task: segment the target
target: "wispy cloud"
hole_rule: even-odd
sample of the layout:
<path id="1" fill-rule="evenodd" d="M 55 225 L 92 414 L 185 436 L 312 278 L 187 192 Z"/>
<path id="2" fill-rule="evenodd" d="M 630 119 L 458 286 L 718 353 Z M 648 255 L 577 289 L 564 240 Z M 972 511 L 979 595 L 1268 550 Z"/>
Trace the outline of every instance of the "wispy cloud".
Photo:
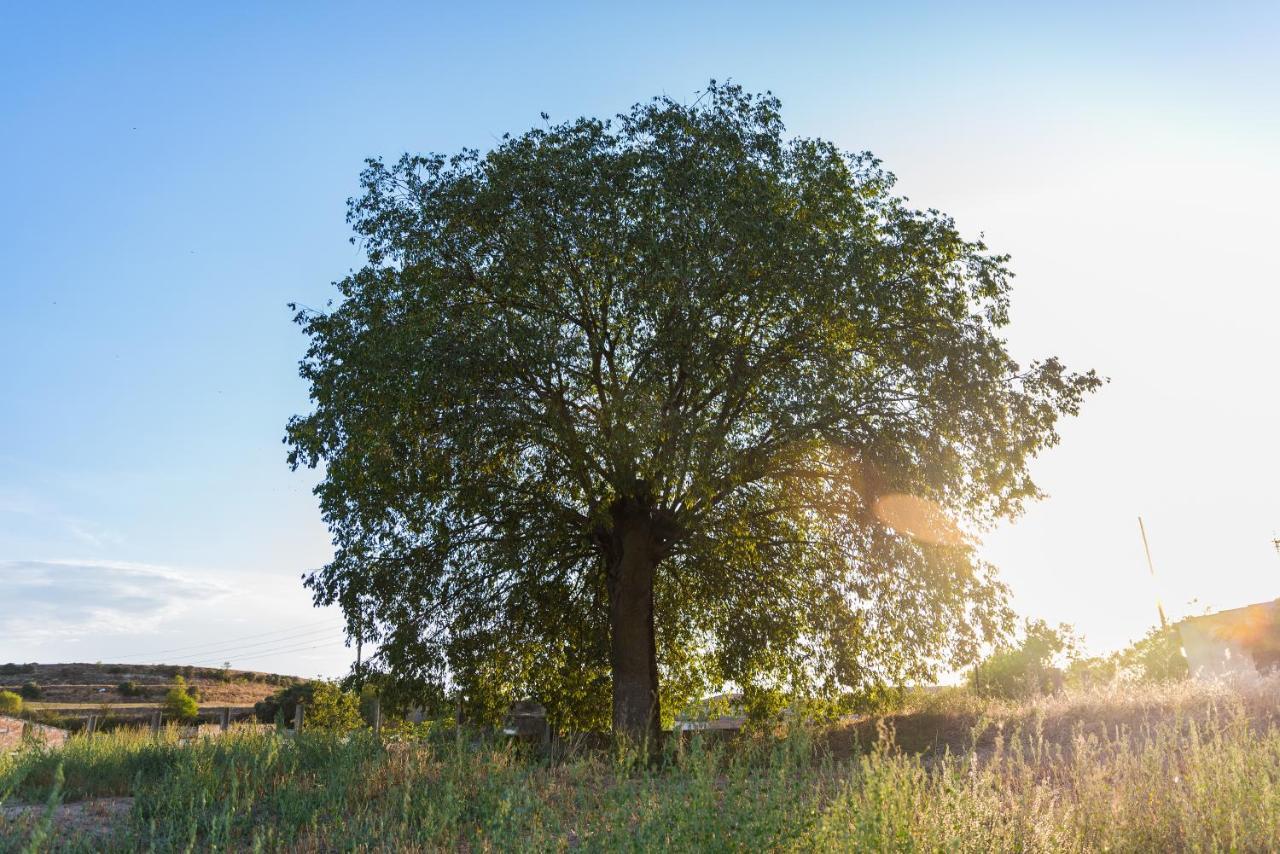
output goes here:
<path id="1" fill-rule="evenodd" d="M 16 643 L 36 643 L 54 638 L 65 641 L 84 636 L 148 633 L 194 606 L 221 598 L 231 592 L 224 585 L 170 568 L 117 561 L 34 560 L 0 560 L 0 599 L 3 603 L 5 640 Z"/>
<path id="2" fill-rule="evenodd" d="M 94 549 L 123 545 L 124 538 L 117 532 L 95 522 L 64 513 L 52 504 L 35 496 L 10 492 L 0 491 L 0 515 L 11 515 L 25 518 L 24 525 L 29 525 L 32 520 L 64 538 L 69 537 Z"/>

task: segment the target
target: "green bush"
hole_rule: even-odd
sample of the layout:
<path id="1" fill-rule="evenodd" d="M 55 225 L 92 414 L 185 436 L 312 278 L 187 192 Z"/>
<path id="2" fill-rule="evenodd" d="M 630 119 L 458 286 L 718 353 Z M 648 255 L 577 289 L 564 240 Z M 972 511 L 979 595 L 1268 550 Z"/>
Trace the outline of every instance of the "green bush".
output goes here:
<path id="1" fill-rule="evenodd" d="M 1182 648 L 1181 638 L 1176 626 L 1154 627 L 1141 639 L 1118 654 L 1119 666 L 1131 676 L 1147 681 L 1171 681 L 1186 678 L 1189 672 L 1187 661 Z"/>
<path id="2" fill-rule="evenodd" d="M 117 688 L 118 693 L 125 697 L 141 697 L 146 695 L 146 688 L 133 681 L 127 681 L 120 683 Z"/>
<path id="3" fill-rule="evenodd" d="M 1055 693 L 1064 686 L 1064 673 L 1055 663 L 1056 658 L 1074 653 L 1075 641 L 1069 627 L 1062 625 L 1055 628 L 1040 620 L 1025 622 L 1023 640 L 1019 646 L 999 648 L 986 659 L 975 666 L 970 675 L 971 688 L 980 696 L 1003 699 L 1020 699 L 1050 693 Z"/>
<path id="4" fill-rule="evenodd" d="M 185 679 L 181 676 L 176 676 L 174 685 L 167 693 L 162 707 L 165 714 L 173 719 L 184 722 L 193 720 L 198 716 L 199 708 L 197 701 L 190 695 Z"/>
<path id="5" fill-rule="evenodd" d="M 293 720 L 298 702 L 309 703 L 314 687 L 313 683 L 299 683 L 277 690 L 274 694 L 255 704 L 255 715 L 260 723 L 271 724 L 281 720 L 288 722 Z"/>
<path id="6" fill-rule="evenodd" d="M 23 699 L 28 700 L 39 700 L 43 695 L 43 691 L 39 684 L 33 681 L 29 681 L 24 683 L 19 692 Z"/>
<path id="7" fill-rule="evenodd" d="M 0 692 L 0 713 L 11 715 L 16 715 L 21 713 L 23 705 L 23 699 L 19 694 L 6 690 Z"/>
<path id="8" fill-rule="evenodd" d="M 34 673 L 36 668 L 34 663 L 20 664 L 9 662 L 11 663 L 0 664 L 0 675 L 14 675 L 30 673 Z"/>
<path id="9" fill-rule="evenodd" d="M 350 732 L 360 728 L 365 724 L 360 712 L 360 698 L 353 692 L 343 690 L 336 684 L 329 682 L 320 682 L 315 685 L 310 702 L 306 705 L 304 713 L 304 729 L 340 733 Z"/>

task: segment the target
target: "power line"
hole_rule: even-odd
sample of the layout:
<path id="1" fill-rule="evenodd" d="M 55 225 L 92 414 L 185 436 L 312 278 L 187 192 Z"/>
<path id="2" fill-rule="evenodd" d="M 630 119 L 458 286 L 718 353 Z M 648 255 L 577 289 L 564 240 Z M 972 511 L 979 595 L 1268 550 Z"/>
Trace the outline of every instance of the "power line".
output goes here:
<path id="1" fill-rule="evenodd" d="M 275 643 L 291 637 L 336 630 L 331 625 L 323 628 L 305 629 L 298 627 L 280 629 L 233 638 L 173 648 L 115 656 L 117 660 L 126 660 L 132 658 L 153 658 L 160 655 L 178 652 L 187 652 L 202 656 L 221 648 L 234 647 L 238 648 L 242 641 L 276 635 L 281 637 L 272 637 L 261 643 Z M 259 644 L 248 644 L 254 646 Z"/>
<path id="2" fill-rule="evenodd" d="M 231 655 L 227 659 L 234 661 L 253 660 L 265 657 L 324 648 L 330 648 L 340 645 L 345 645 L 345 641 L 331 641 L 333 642 L 315 644 L 309 641 L 303 644 L 256 651 L 244 657 Z M 203 666 L 209 664 L 216 664 L 221 656 L 211 659 L 205 659 L 192 662 L 192 666 Z"/>
<path id="3" fill-rule="evenodd" d="M 256 647 L 269 646 L 280 643 L 299 640 L 305 638 L 307 643 L 319 639 L 320 635 L 333 634 L 336 630 L 328 628 L 282 636 L 249 644 L 225 644 L 221 646 L 198 650 L 189 654 L 203 659 L 212 656 L 225 656 L 229 654 L 238 654 Z"/>

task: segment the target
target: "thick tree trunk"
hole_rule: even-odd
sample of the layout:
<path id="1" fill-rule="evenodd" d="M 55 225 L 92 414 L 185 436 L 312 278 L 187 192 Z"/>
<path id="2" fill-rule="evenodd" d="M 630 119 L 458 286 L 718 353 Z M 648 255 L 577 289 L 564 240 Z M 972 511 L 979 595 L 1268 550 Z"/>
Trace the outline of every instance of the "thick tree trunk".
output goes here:
<path id="1" fill-rule="evenodd" d="M 656 567 L 663 553 L 662 543 L 646 507 L 631 501 L 619 501 L 614 510 L 614 526 L 610 534 L 608 589 L 609 594 L 610 658 L 613 681 L 613 733 L 655 748 L 659 735 L 659 703 L 654 616 L 654 580 Z"/>

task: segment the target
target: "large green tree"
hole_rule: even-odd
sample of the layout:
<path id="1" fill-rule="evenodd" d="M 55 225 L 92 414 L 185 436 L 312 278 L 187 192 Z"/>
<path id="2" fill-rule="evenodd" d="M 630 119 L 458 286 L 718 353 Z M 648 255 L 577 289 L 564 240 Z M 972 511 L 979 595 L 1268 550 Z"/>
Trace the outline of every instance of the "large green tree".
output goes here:
<path id="1" fill-rule="evenodd" d="M 342 298 L 330 311 L 297 314 L 311 344 L 300 373 L 310 383 L 314 411 L 289 423 L 290 464 L 325 467 L 317 494 L 336 546 L 332 563 L 306 577 L 318 603 L 340 603 L 352 634 L 379 647 L 372 666 L 411 683 L 458 686 L 477 704 L 535 693 L 564 726 L 611 724 L 632 737 L 653 734 L 666 704 L 730 683 L 751 689 L 830 695 L 931 672 L 938 662 L 963 663 L 1009 623 L 1003 586 L 975 556 L 969 536 L 1037 496 L 1027 461 L 1058 440 L 1054 423 L 1099 382 L 1049 359 L 1020 367 L 997 332 L 1007 322 L 1008 260 L 961 236 L 948 216 L 908 207 L 877 160 L 818 139 L 787 139 L 776 99 L 713 83 L 692 106 L 660 97 L 610 121 L 585 118 L 505 137 L 495 149 L 370 162 L 348 214 L 368 263 L 339 283 Z"/>

